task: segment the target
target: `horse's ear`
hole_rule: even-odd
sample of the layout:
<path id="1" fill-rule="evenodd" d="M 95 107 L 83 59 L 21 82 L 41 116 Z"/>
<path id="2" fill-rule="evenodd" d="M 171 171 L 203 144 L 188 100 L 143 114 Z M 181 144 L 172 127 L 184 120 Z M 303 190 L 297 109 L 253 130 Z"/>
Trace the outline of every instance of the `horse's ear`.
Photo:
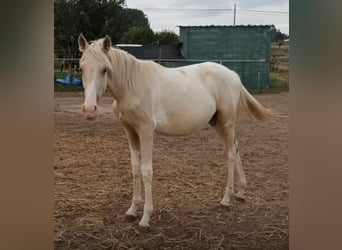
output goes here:
<path id="1" fill-rule="evenodd" d="M 78 38 L 78 41 L 79 49 L 82 53 L 83 52 L 87 49 L 89 45 L 86 39 L 81 32 Z"/>
<path id="2" fill-rule="evenodd" d="M 112 43 L 111 38 L 107 35 L 106 35 L 103 41 L 103 50 L 106 52 L 108 52 L 112 46 Z"/>

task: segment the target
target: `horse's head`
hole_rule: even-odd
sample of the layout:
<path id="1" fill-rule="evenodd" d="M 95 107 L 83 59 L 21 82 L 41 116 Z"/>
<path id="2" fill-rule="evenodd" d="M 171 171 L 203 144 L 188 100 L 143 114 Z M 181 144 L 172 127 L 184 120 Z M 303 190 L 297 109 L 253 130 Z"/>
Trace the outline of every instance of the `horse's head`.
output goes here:
<path id="1" fill-rule="evenodd" d="M 84 36 L 81 33 L 78 38 L 78 42 L 79 48 L 82 53 L 82 57 L 80 60 L 80 69 L 82 73 L 82 80 L 84 89 L 85 99 L 82 110 L 84 115 L 86 119 L 90 120 L 94 120 L 97 116 L 97 101 L 103 94 L 107 88 L 107 75 L 109 68 L 109 62 L 107 56 L 107 54 L 111 47 L 111 40 L 109 36 L 106 36 L 105 38 L 93 43 L 89 44 Z"/>

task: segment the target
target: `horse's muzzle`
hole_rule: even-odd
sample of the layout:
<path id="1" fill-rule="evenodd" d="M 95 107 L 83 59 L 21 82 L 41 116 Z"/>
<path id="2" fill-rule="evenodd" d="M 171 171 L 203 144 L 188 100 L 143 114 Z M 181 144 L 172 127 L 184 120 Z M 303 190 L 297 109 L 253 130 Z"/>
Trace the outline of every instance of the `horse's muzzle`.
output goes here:
<path id="1" fill-rule="evenodd" d="M 88 120 L 95 120 L 97 116 L 97 107 L 95 106 L 89 106 L 91 107 L 84 105 L 83 104 L 82 109 L 83 113 L 85 118 Z"/>

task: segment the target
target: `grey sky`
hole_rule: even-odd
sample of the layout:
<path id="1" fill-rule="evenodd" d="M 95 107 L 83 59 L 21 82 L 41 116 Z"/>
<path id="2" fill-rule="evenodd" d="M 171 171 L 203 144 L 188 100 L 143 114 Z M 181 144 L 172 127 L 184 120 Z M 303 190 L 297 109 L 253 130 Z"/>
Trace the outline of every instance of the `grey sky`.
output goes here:
<path id="1" fill-rule="evenodd" d="M 233 11 L 212 12 L 186 11 L 170 11 L 146 9 L 143 8 L 158 8 L 162 9 L 173 8 L 180 9 L 184 8 L 191 9 L 232 9 L 235 2 L 237 6 L 236 25 L 258 25 L 273 24 L 284 33 L 289 34 L 289 14 L 279 13 L 280 14 L 266 13 L 244 12 L 238 10 L 255 10 L 289 12 L 289 0 L 148 0 L 126 0 L 127 7 L 141 9 L 147 15 L 153 30 L 158 31 L 165 29 L 172 30 L 178 33 L 179 29 L 176 27 L 179 25 L 187 26 L 188 25 L 233 25 Z"/>

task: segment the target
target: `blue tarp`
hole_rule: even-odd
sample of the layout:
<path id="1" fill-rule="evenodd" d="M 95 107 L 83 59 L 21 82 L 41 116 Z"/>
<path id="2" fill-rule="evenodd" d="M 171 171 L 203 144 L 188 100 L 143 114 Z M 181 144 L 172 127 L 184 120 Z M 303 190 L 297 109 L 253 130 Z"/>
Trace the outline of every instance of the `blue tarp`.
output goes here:
<path id="1" fill-rule="evenodd" d="M 66 85 L 70 85 L 70 77 L 68 74 L 66 77 L 62 79 L 60 78 L 56 79 L 56 82 L 60 84 Z M 74 77 L 72 83 L 73 86 L 81 86 L 82 84 L 82 79 Z"/>

